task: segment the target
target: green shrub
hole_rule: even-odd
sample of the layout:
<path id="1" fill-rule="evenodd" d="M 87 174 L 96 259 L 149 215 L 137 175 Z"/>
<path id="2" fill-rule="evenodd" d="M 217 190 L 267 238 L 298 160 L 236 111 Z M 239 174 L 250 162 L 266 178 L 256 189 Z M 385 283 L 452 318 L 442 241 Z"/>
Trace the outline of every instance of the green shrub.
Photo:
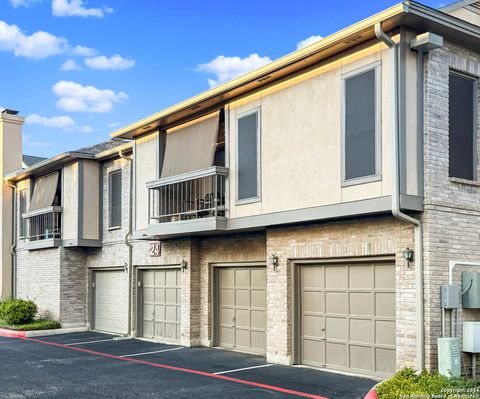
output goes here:
<path id="1" fill-rule="evenodd" d="M 20 299 L 14 299 L 10 298 L 3 301 L 0 305 L 0 318 L 4 321 L 9 324 L 25 324 L 33 321 L 34 318 L 37 313 L 37 305 L 33 301 Z"/>
<path id="2" fill-rule="evenodd" d="M 61 324 L 57 321 L 51 320 L 36 320 L 27 324 L 15 325 L 9 324 L 5 322 L 0 321 L 0 328 L 6 328 L 12 330 L 23 331 L 44 330 L 53 329 L 57 329 L 61 328 Z"/>
<path id="3" fill-rule="evenodd" d="M 396 375 L 380 384 L 377 389 L 379 399 L 395 399 L 411 397 L 414 398 L 430 398 L 434 397 L 449 398 L 455 398 L 459 397 L 470 398 L 476 398 L 479 394 L 477 382 L 463 378 L 448 378 L 437 373 L 430 373 L 424 370 L 418 376 L 412 368 L 406 368 L 399 371 Z"/>

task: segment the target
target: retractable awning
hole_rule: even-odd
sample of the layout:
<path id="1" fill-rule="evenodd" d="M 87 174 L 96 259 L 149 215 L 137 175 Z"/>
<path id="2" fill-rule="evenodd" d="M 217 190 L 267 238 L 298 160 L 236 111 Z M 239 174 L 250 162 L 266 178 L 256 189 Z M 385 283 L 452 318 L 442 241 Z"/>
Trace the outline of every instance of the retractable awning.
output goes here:
<path id="1" fill-rule="evenodd" d="M 58 182 L 59 174 L 57 171 L 48 175 L 38 178 L 35 182 L 34 190 L 33 195 L 30 202 L 30 206 L 28 212 L 34 211 L 52 206 L 54 200 Z"/>
<path id="2" fill-rule="evenodd" d="M 178 126 L 167 131 L 166 146 L 161 177 L 164 178 L 207 168 L 213 165 L 219 125 L 219 111 L 218 111 L 197 120 Z"/>

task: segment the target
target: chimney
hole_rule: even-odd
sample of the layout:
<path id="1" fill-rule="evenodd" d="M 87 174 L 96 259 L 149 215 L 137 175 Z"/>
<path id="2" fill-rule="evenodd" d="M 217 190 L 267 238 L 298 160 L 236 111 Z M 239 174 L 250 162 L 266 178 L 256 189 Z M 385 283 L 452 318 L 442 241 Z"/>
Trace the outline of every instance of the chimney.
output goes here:
<path id="1" fill-rule="evenodd" d="M 9 172 L 21 169 L 22 165 L 22 127 L 24 120 L 16 111 L 5 109 L 0 114 L 0 167 L 1 185 L 0 208 L 0 239 L 1 245 L 0 249 L 1 253 L 0 258 L 0 298 L 5 298 L 12 295 L 12 263 L 11 246 L 13 242 L 13 228 L 12 224 L 13 200 L 13 189 L 7 185 L 4 179 L 4 175 Z"/>

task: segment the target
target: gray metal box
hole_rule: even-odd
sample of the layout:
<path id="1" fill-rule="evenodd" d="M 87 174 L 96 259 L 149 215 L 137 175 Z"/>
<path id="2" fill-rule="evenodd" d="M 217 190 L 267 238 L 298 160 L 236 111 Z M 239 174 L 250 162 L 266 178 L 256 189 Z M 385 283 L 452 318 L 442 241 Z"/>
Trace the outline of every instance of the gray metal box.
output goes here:
<path id="1" fill-rule="evenodd" d="M 480 273 L 470 272 L 462 272 L 462 291 L 464 291 L 469 287 L 471 281 L 471 286 L 469 290 L 463 295 L 462 300 L 463 308 L 476 309 L 480 309 Z"/>
<path id="2" fill-rule="evenodd" d="M 455 285 L 441 285 L 441 307 L 445 309 L 455 309 L 460 308 L 460 286 Z"/>

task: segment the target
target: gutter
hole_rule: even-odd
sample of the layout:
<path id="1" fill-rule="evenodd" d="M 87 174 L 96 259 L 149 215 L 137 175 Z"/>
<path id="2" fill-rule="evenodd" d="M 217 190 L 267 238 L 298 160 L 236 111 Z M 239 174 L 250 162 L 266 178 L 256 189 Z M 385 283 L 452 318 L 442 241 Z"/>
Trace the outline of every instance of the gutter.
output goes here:
<path id="1" fill-rule="evenodd" d="M 400 204 L 400 168 L 399 145 L 399 79 L 398 75 L 399 65 L 398 45 L 383 31 L 381 23 L 375 24 L 375 34 L 378 39 L 390 48 L 392 66 L 391 89 L 391 93 L 393 93 L 392 110 L 394 116 L 391 127 L 392 135 L 392 181 L 391 212 L 394 217 L 404 222 L 414 226 L 415 234 L 415 274 L 416 306 L 416 366 L 417 372 L 421 372 L 424 367 L 424 355 L 425 351 L 424 332 L 424 289 L 423 266 L 423 229 L 421 221 L 414 218 L 402 212 Z"/>
<path id="2" fill-rule="evenodd" d="M 7 186 L 11 187 L 13 189 L 12 210 L 12 244 L 10 248 L 12 266 L 11 287 L 11 294 L 12 298 L 16 298 L 16 292 L 17 280 L 16 276 L 17 272 L 16 263 L 17 259 L 16 255 L 17 237 L 17 220 L 16 209 L 17 193 L 17 189 L 16 185 L 6 182 Z"/>
<path id="3" fill-rule="evenodd" d="M 132 334 L 131 322 L 132 320 L 132 296 L 133 274 L 133 249 L 131 240 L 133 224 L 133 219 L 132 215 L 133 207 L 132 201 L 133 197 L 133 166 L 132 162 L 133 158 L 132 156 L 125 156 L 123 153 L 123 149 L 118 149 L 118 156 L 125 160 L 129 163 L 129 182 L 128 215 L 128 232 L 125 234 L 124 241 L 128 248 L 127 273 L 128 271 L 128 317 L 128 327 L 127 334 L 130 335 Z"/>

